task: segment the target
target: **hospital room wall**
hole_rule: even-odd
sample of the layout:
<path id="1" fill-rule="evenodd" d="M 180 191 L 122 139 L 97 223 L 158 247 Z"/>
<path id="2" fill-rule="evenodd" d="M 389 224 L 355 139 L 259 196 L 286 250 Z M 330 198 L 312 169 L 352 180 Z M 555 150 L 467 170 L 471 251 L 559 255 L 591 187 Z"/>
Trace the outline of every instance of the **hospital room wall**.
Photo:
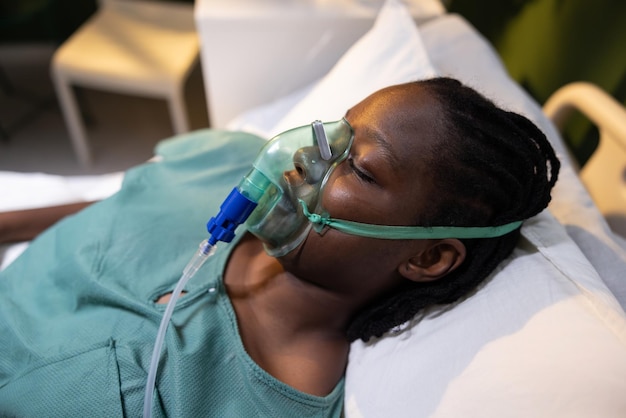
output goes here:
<path id="1" fill-rule="evenodd" d="M 448 10 L 462 15 L 476 27 L 496 48 L 512 77 L 517 81 L 540 103 L 544 103 L 549 96 L 560 87 L 570 82 L 579 81 L 593 82 L 611 94 L 620 102 L 626 103 L 626 3 L 622 0 L 519 0 L 449 0 Z M 585 162 L 597 143 L 597 133 L 585 119 L 578 117 L 567 127 L 566 140 L 581 164 Z"/>

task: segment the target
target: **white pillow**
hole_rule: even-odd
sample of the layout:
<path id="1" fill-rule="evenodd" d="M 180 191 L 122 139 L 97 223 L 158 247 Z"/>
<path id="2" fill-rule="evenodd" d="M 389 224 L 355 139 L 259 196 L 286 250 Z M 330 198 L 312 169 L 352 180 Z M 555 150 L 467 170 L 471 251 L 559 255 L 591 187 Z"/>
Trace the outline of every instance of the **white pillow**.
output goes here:
<path id="1" fill-rule="evenodd" d="M 434 308 L 415 319 L 400 333 L 369 343 L 355 342 L 351 348 L 346 380 L 346 417 L 571 417 L 625 417 L 626 412 L 626 319 L 623 312 L 578 248 L 569 238 L 560 224 L 547 211 L 525 223 L 522 230 L 523 238 L 513 254 L 476 293 L 452 307 Z"/>
<path id="2" fill-rule="evenodd" d="M 322 80 L 314 86 L 308 94 L 269 131 L 272 136 L 294 127 L 308 124 L 317 119 L 327 121 L 340 119 L 348 109 L 375 91 L 388 86 L 434 76 L 436 73 L 429 60 L 417 29 L 409 12 L 398 0 L 386 0 L 371 30 L 352 46 Z"/>

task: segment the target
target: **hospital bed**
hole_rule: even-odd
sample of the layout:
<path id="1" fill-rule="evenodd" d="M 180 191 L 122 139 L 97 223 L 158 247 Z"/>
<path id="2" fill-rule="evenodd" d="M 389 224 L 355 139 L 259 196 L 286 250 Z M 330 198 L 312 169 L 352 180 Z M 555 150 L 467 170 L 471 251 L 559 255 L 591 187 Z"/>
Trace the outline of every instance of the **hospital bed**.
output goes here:
<path id="1" fill-rule="evenodd" d="M 493 47 L 462 17 L 448 13 L 437 0 L 378 0 L 305 1 L 251 0 L 197 0 L 195 8 L 210 118 L 214 128 L 247 130 L 266 137 L 315 119 L 332 120 L 340 118 L 347 107 L 383 86 L 442 74 L 458 78 L 494 100 L 499 105 L 526 115 L 546 133 L 564 164 L 548 210 L 524 224 L 521 242 L 513 253 L 474 294 L 450 306 L 433 307 L 382 338 L 353 344 L 346 376 L 346 417 L 571 416 L 626 417 L 626 318 L 626 242 L 612 230 L 585 187 L 556 126 L 529 95 L 509 77 Z M 123 173 L 92 177 L 67 177 L 3 172 L 0 183 L 7 198 L 0 210 L 103 198 L 119 188 Z M 577 105 L 569 99 L 556 98 L 547 112 L 557 120 L 563 109 Z M 24 243 L 4 249 L 3 268 L 28 244 Z M 22 193 L 30 187 L 36 187 L 46 193 Z"/>

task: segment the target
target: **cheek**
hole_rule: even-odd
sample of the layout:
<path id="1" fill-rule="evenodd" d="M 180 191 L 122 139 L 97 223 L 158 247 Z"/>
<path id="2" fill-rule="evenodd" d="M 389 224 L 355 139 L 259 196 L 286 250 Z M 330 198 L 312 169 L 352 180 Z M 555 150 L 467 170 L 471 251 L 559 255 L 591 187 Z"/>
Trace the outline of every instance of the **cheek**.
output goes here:
<path id="1" fill-rule="evenodd" d="M 323 208 L 329 212 L 333 218 L 343 218 L 347 212 L 349 212 L 351 206 L 357 204 L 353 198 L 353 196 L 345 186 L 345 182 L 340 179 L 333 179 L 331 178 L 322 191 L 322 200 L 321 200 Z"/>
<path id="2" fill-rule="evenodd" d="M 347 235 L 331 229 L 320 235 L 312 230 L 300 249 L 296 272 L 299 277 L 345 293 L 377 291 L 387 286 L 384 278 L 393 277 L 398 264 L 398 256 L 399 252 L 393 243 Z"/>
<path id="3" fill-rule="evenodd" d="M 371 199 L 370 194 L 347 168 L 347 164 L 344 162 L 335 169 L 330 176 L 323 189 L 321 198 L 322 206 L 333 218 L 360 221 L 365 221 L 361 217 L 363 212 L 367 212 L 362 209 L 367 208 Z"/>
<path id="4" fill-rule="evenodd" d="M 398 204 L 390 193 L 382 189 L 378 189 L 371 185 L 363 184 L 351 174 L 343 174 L 334 172 L 329 179 L 322 193 L 322 206 L 333 218 L 366 223 L 379 224 L 387 224 L 394 215 L 394 207 Z"/>

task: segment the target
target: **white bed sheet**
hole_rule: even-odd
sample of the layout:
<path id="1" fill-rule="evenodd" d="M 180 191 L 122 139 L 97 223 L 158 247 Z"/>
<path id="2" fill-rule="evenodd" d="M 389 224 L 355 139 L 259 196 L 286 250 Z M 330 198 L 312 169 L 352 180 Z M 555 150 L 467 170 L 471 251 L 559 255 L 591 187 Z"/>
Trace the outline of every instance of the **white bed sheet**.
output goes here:
<path id="1" fill-rule="evenodd" d="M 62 176 L 36 172 L 28 173 L 0 171 L 0 212 L 24 209 L 28 209 L 79 202 L 99 200 L 107 197 L 119 190 L 123 179 L 124 172 L 115 172 L 102 175 L 86 176 Z M 20 255 L 28 247 L 28 242 L 0 245 L 0 270 L 5 268 Z"/>

